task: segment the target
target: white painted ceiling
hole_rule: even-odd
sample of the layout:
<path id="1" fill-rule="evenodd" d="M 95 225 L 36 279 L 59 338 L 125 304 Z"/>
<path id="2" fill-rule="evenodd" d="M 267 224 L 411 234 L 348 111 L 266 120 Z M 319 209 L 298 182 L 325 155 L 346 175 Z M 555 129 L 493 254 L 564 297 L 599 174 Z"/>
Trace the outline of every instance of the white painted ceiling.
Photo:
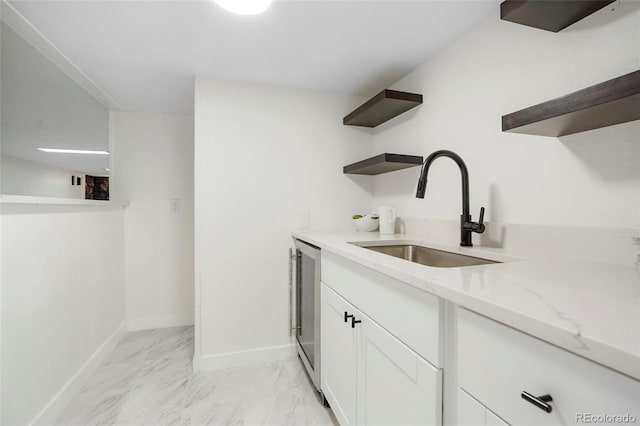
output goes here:
<path id="1" fill-rule="evenodd" d="M 105 175 L 109 164 L 109 156 L 49 153 L 39 151 L 38 147 L 70 149 L 108 150 L 108 109 L 99 102 L 3 22 L 0 26 L 1 71 L 0 76 L 0 102 L 2 106 L 0 121 L 1 156 L 12 157 L 75 172 L 82 172 L 94 175 Z"/>
<path id="2" fill-rule="evenodd" d="M 70 60 L 114 99 L 121 110 L 188 113 L 193 111 L 193 77 L 200 75 L 368 96 L 392 84 L 490 14 L 498 15 L 499 0 L 453 1 L 276 1 L 266 13 L 254 16 L 237 16 L 223 10 L 211 1 L 35 1 L 15 0 L 9 2 Z"/>

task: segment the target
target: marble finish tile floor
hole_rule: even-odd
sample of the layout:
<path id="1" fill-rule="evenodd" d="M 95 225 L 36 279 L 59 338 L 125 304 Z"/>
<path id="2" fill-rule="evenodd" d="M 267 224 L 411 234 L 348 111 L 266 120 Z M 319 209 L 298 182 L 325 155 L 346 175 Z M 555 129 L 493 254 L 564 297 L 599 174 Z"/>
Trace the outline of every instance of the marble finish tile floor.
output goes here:
<path id="1" fill-rule="evenodd" d="M 135 425 L 304 425 L 333 426 L 338 424 L 329 410 L 322 406 L 297 358 L 254 366 L 192 373 L 193 339 L 193 327 L 176 327 L 128 333 L 70 403 L 55 424 L 62 426 Z"/>

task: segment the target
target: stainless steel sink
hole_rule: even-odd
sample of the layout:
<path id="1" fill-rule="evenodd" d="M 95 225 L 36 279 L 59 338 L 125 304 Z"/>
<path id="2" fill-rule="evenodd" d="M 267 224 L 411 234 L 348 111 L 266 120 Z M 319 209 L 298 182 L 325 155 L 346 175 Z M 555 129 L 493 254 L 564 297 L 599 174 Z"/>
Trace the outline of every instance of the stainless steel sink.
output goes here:
<path id="1" fill-rule="evenodd" d="M 454 253 L 411 244 L 381 245 L 371 245 L 355 244 L 364 248 L 427 266 L 448 268 L 449 267 L 458 267 L 502 263 L 497 261 Z"/>

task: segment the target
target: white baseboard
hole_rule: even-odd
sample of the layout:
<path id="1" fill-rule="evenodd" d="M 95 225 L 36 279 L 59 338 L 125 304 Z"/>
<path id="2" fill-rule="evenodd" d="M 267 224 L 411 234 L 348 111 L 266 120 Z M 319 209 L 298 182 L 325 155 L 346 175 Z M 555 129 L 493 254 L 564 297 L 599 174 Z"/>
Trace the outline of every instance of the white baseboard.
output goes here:
<path id="1" fill-rule="evenodd" d="M 245 366 L 280 360 L 288 359 L 295 356 L 295 346 L 290 344 L 279 346 L 269 347 L 252 350 L 226 353 L 214 355 L 198 356 L 194 356 L 193 366 L 195 371 L 203 371 Z"/>
<path id="2" fill-rule="evenodd" d="M 119 342 L 126 332 L 124 323 L 122 323 L 98 348 L 89 358 L 85 363 L 62 387 L 45 406 L 34 418 L 29 424 L 32 425 L 52 425 L 62 413 L 67 405 L 76 395 L 94 372 L 99 368 L 110 353 Z"/>
<path id="3" fill-rule="evenodd" d="M 131 318 L 127 319 L 127 331 L 134 331 L 152 329 L 185 326 L 189 326 L 194 324 L 194 319 L 193 314 L 189 315 L 185 315 L 163 316 L 153 317 Z"/>

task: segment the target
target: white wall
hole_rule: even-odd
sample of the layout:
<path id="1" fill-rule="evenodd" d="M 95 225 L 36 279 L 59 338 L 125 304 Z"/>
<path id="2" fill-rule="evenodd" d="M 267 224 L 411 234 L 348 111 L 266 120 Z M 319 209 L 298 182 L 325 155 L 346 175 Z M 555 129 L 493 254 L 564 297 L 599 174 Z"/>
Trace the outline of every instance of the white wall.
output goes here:
<path id="1" fill-rule="evenodd" d="M 85 174 L 78 172 L 61 169 L 43 164 L 36 163 L 8 156 L 2 155 L 0 159 L 0 194 L 40 196 L 81 199 L 85 199 Z M 81 176 L 81 185 L 71 185 L 71 176 Z"/>
<path id="2" fill-rule="evenodd" d="M 195 97 L 195 175 L 196 295 L 196 367 L 213 368 L 233 362 L 220 354 L 255 350 L 289 344 L 289 326 L 287 250 L 293 244 L 289 233 L 298 227 L 300 217 L 309 212 L 311 228 L 322 230 L 351 229 L 351 214 L 370 210 L 370 178 L 342 174 L 342 166 L 371 156 L 371 138 L 368 133 L 342 125 L 342 117 L 364 100 L 354 97 L 310 91 L 197 78 Z"/>
<path id="3" fill-rule="evenodd" d="M 640 221 L 639 201 L 640 183 L 640 121 L 559 138 L 533 136 L 501 132 L 500 116 L 639 69 L 640 65 L 640 3 L 622 1 L 604 9 L 557 34 L 499 20 L 499 11 L 393 86 L 397 89 L 424 94 L 424 105 L 378 128 L 374 137 L 375 151 L 427 155 L 438 149 L 450 149 L 460 154 L 466 162 L 470 173 L 472 214 L 476 219 L 480 206 L 487 206 L 486 219 L 512 223 L 628 228 L 634 228 Z M 414 198 L 419 168 L 375 177 L 375 203 L 397 205 L 399 215 L 406 216 L 458 220 L 461 208 L 460 175 L 456 165 L 448 159 L 438 159 L 431 170 L 425 200 Z"/>
<path id="4" fill-rule="evenodd" d="M 23 425 L 33 420 L 68 382 L 118 329 L 124 321 L 123 249 L 123 210 L 113 207 L 75 206 L 19 205 L 1 204 L 1 270 L 2 300 L 1 312 L 2 338 L 2 390 L 2 425 Z"/>
<path id="5" fill-rule="evenodd" d="M 193 116 L 188 115 L 111 112 L 112 141 L 114 145 L 114 172 L 116 197 L 130 202 L 124 213 L 125 241 L 125 266 L 127 325 L 130 330 L 193 324 L 194 307 L 193 246 Z M 177 200 L 177 210 L 172 210 L 172 200 Z"/>

